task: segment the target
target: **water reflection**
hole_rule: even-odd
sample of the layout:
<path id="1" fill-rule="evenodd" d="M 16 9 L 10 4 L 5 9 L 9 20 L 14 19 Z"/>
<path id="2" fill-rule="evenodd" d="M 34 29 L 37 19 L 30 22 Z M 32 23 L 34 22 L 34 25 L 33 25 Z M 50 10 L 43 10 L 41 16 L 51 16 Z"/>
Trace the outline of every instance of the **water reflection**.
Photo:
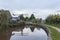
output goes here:
<path id="1" fill-rule="evenodd" d="M 31 32 L 33 32 L 35 28 L 36 27 L 30 27 Z"/>
<path id="2" fill-rule="evenodd" d="M 20 26 L 22 27 L 17 27 L 4 30 L 1 30 L 0 33 L 0 40 L 47 40 L 47 38 L 48 38 L 46 33 L 43 29 L 39 27 L 32 26 L 28 27 L 30 26 Z"/>
<path id="3" fill-rule="evenodd" d="M 24 28 L 23 30 L 19 31 L 13 31 L 12 34 L 15 33 L 13 36 L 11 36 L 10 40 L 47 40 L 47 36 L 45 32 L 42 28 L 32 27 L 28 28 Z"/>

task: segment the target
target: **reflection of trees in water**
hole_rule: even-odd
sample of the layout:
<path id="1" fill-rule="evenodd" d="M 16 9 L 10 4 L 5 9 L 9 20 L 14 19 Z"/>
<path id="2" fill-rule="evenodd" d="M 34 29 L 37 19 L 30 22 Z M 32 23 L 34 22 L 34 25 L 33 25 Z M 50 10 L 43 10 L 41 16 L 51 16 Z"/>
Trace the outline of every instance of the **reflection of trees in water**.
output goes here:
<path id="1" fill-rule="evenodd" d="M 23 29 L 21 29 L 21 36 L 23 36 Z"/>
<path id="2" fill-rule="evenodd" d="M 29 28 L 31 29 L 30 30 L 33 32 L 36 27 L 39 31 L 40 29 L 40 27 L 34 26 Z"/>
<path id="3" fill-rule="evenodd" d="M 10 40 L 11 34 L 12 36 L 12 31 L 17 30 L 15 29 L 20 29 L 21 33 L 22 36 L 23 34 L 23 32 L 24 26 L 20 26 L 22 27 L 16 27 L 3 30 L 0 30 L 0 40 Z"/>
<path id="4" fill-rule="evenodd" d="M 25 26 L 21 26 L 19 27 L 11 28 L 7 30 L 7 29 L 2 31 L 1 33 L 0 31 L 0 40 L 5 40 L 3 39 L 8 40 L 9 40 L 12 34 L 12 31 L 15 31 L 16 29 L 21 31 L 21 36 L 23 36 L 23 29 L 26 28 Z M 36 27 L 39 31 L 40 29 L 40 27 L 37 27 L 34 26 L 30 27 L 27 28 L 30 28 L 31 32 L 34 32 L 34 30 Z"/>
<path id="5" fill-rule="evenodd" d="M 24 26 L 22 26 L 21 29 L 21 34 L 23 37 L 23 32 Z"/>
<path id="6" fill-rule="evenodd" d="M 36 27 L 30 27 L 30 30 L 33 32 L 35 28 Z"/>
<path id="7" fill-rule="evenodd" d="M 40 30 L 40 27 L 35 27 L 39 30 Z"/>
<path id="8" fill-rule="evenodd" d="M 8 30 L 4 30 L 0 31 L 0 40 L 10 40 L 10 39 L 12 32 L 10 29 L 6 29 Z"/>

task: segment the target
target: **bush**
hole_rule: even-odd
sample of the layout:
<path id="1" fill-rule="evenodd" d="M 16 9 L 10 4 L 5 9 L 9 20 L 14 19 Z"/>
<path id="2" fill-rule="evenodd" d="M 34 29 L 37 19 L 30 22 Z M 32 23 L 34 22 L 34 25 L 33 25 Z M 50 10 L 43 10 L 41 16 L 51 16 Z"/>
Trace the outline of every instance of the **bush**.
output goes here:
<path id="1" fill-rule="evenodd" d="M 56 14 L 58 15 L 50 15 L 46 18 L 46 22 L 51 23 L 60 23 L 60 15 Z"/>

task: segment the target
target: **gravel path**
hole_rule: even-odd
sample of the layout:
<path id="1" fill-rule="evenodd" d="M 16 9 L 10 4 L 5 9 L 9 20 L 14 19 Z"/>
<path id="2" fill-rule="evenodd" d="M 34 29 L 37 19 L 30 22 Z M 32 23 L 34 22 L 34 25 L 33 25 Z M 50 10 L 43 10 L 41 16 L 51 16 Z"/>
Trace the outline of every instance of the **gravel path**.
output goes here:
<path id="1" fill-rule="evenodd" d="M 56 29 L 59 33 L 60 32 L 60 28 L 59 28 L 49 25 L 46 26 Z"/>

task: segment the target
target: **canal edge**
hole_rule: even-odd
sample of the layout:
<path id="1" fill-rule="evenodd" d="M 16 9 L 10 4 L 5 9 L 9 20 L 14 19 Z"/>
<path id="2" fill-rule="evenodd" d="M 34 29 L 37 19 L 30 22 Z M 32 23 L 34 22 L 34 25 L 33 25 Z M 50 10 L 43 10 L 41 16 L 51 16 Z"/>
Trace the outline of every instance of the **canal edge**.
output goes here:
<path id="1" fill-rule="evenodd" d="M 51 38 L 51 32 L 50 29 L 45 25 L 44 24 L 41 24 L 42 26 L 45 27 L 46 29 L 48 29 L 46 30 L 48 35 L 47 36 L 48 36 L 48 40 L 52 40 L 52 38 Z M 45 29 L 44 29 L 45 30 Z M 48 30 L 48 31 L 47 30 Z"/>

